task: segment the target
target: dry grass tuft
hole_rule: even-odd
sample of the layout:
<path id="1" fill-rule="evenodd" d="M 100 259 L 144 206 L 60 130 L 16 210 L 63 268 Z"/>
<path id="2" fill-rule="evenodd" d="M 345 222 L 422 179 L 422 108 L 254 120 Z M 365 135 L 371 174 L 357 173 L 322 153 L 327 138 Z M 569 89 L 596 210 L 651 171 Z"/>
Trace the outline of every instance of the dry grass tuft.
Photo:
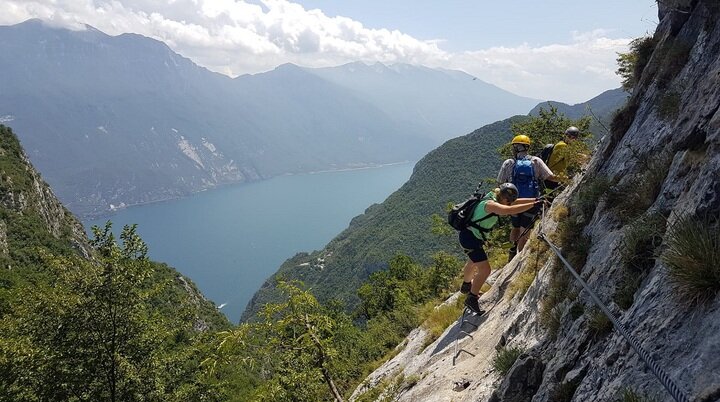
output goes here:
<path id="1" fill-rule="evenodd" d="M 537 271 L 532 269 L 525 269 L 515 278 L 509 286 L 506 295 L 509 301 L 518 294 L 520 294 L 520 297 L 524 296 L 527 291 L 537 276 Z"/>
<path id="2" fill-rule="evenodd" d="M 426 319 L 421 325 L 429 331 L 430 335 L 426 341 L 428 345 L 436 340 L 452 323 L 456 321 L 461 314 L 463 309 L 464 297 L 459 297 L 456 303 L 433 308 L 431 312 L 429 312 Z"/>
<path id="3" fill-rule="evenodd" d="M 588 327 L 594 337 L 599 338 L 603 337 L 611 332 L 613 328 L 613 325 L 609 318 L 598 308 L 592 308 L 588 316 Z"/>
<path id="4" fill-rule="evenodd" d="M 654 266 L 663 238 L 666 226 L 666 219 L 658 213 L 644 216 L 625 228 L 623 241 L 619 250 L 621 263 L 623 268 L 621 282 L 614 295 L 615 302 L 623 309 L 628 309 L 634 303 L 634 296 L 643 280 Z"/>
<path id="5" fill-rule="evenodd" d="M 666 237 L 667 250 L 662 255 L 662 261 L 668 266 L 670 280 L 679 296 L 695 304 L 714 300 L 720 290 L 720 219 L 716 217 L 707 217 L 703 220 L 687 216 L 679 218 L 668 230 Z"/>

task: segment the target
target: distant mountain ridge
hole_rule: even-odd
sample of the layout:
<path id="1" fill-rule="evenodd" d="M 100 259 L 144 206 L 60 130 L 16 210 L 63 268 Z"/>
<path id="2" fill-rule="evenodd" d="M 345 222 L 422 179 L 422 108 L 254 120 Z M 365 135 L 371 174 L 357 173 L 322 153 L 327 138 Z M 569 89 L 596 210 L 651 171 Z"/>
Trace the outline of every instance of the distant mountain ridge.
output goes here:
<path id="1" fill-rule="evenodd" d="M 614 112 L 618 109 L 620 105 L 624 104 L 630 95 L 628 92 L 621 88 L 608 90 L 593 98 L 585 102 L 571 105 L 556 101 L 552 101 L 542 102 L 530 111 L 530 115 L 537 116 L 541 108 L 548 109 L 554 106 L 559 112 L 572 119 L 577 119 L 583 116 L 588 115 L 593 116 L 598 119 L 593 119 L 590 127 L 591 131 L 597 134 L 605 134 L 610 125 Z"/>
<path id="2" fill-rule="evenodd" d="M 416 159 L 444 140 L 504 115 L 523 113 L 538 101 L 519 97 L 463 74 L 406 65 L 390 66 L 365 66 L 364 81 L 351 71 L 362 67 L 357 63 L 329 69 L 309 69 L 287 64 L 269 72 L 232 78 L 212 72 L 175 53 L 164 43 L 135 34 L 109 36 L 89 26 L 84 32 L 49 27 L 36 19 L 0 29 L 0 121 L 14 125 L 30 158 L 68 207 L 83 216 L 101 213 L 118 206 L 148 202 L 177 197 L 222 184 L 258 180 L 282 174 L 365 166 Z M 369 73 L 373 67 L 386 73 Z"/>
<path id="3" fill-rule="evenodd" d="M 430 68 L 405 64 L 386 65 L 379 63 L 368 65 L 359 61 L 336 67 L 313 69 L 309 71 L 329 81 L 352 90 L 365 100 L 379 107 L 409 127 L 417 126 L 417 130 L 427 131 L 428 136 L 439 141 L 445 141 L 460 134 L 472 131 L 479 126 L 517 114 L 524 114 L 526 110 L 518 109 L 518 104 L 525 104 L 529 108 L 538 102 L 534 99 L 524 98 L 519 100 L 517 96 L 461 71 Z M 445 112 L 447 108 L 456 112 L 451 115 Z M 415 121 L 418 115 L 422 121 Z"/>

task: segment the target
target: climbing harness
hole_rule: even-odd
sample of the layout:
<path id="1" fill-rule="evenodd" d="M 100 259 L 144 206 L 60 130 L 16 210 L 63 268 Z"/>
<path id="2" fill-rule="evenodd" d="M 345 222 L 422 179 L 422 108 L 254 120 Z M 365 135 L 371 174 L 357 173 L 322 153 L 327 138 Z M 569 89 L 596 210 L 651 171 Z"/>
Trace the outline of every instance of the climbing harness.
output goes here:
<path id="1" fill-rule="evenodd" d="M 547 243 L 550 248 L 557 256 L 566 268 L 588 293 L 593 301 L 610 320 L 618 331 L 638 354 L 669 393 L 678 402 L 689 402 L 689 399 L 662 368 L 655 362 L 649 353 L 642 347 L 637 339 L 620 323 L 603 303 L 596 294 L 580 276 L 562 255 L 559 248 L 548 239 L 543 230 L 543 225 L 545 210 L 543 205 L 543 216 L 541 220 L 538 237 Z"/>

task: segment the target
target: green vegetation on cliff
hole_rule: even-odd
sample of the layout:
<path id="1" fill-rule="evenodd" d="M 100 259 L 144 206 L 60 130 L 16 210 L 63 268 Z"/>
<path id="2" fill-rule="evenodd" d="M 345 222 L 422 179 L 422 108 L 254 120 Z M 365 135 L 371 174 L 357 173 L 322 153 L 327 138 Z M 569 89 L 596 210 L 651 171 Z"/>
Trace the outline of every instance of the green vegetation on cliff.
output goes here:
<path id="1" fill-rule="evenodd" d="M 125 227 L 118 245 L 110 230 L 110 225 L 96 231 L 93 241 L 86 239 L 81 225 L 59 202 L 29 163 L 16 137 L 9 128 L 0 125 L 0 334 L 0 401 L 82 400 L 187 400 L 208 392 L 199 380 L 202 370 L 200 357 L 207 330 L 229 329 L 229 323 L 197 290 L 193 284 L 165 265 L 149 261 L 145 256 L 148 248 L 135 233 L 135 227 Z"/>

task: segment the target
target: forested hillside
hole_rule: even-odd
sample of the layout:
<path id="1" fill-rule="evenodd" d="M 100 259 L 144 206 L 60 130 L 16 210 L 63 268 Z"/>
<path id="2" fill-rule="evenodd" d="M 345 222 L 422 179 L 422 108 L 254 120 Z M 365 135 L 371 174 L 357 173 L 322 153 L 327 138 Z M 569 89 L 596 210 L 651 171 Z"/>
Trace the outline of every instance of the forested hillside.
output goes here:
<path id="1" fill-rule="evenodd" d="M 170 396 L 194 392 L 194 385 L 190 385 L 198 373 L 200 361 L 193 360 L 194 343 L 206 332 L 229 328 L 229 322 L 199 292 L 191 281 L 164 264 L 149 261 L 145 256 L 148 248 L 135 233 L 134 227 L 126 227 L 120 239 L 115 239 L 108 228 L 98 228 L 92 241 L 87 239 L 79 222 L 59 203 L 50 189 L 30 164 L 13 132 L 6 126 L 0 125 L 0 331 L 0 401 L 69 400 L 138 400 L 135 395 L 146 394 L 153 397 L 144 400 L 168 400 Z"/>

